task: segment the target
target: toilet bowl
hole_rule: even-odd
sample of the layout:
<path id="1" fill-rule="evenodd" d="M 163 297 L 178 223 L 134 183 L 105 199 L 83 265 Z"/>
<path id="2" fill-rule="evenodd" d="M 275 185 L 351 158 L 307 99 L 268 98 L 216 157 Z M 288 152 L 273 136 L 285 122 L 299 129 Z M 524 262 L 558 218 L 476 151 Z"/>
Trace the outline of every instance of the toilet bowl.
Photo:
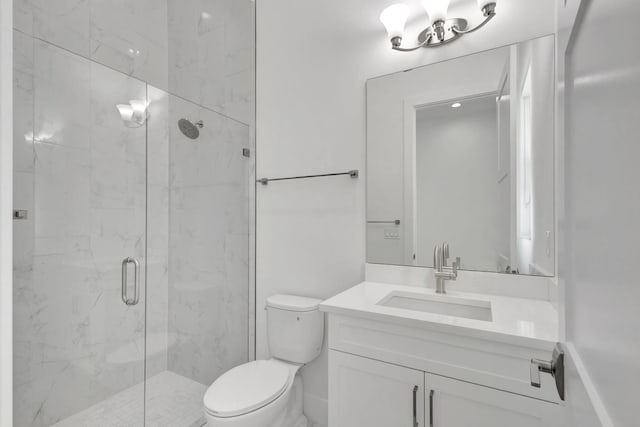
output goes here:
<path id="1" fill-rule="evenodd" d="M 268 426 L 279 427 L 304 427 L 308 425 L 306 419 L 302 413 L 302 380 L 297 373 L 300 365 L 291 364 L 274 359 L 269 360 L 260 360 L 241 365 L 229 371 L 222 376 L 208 389 L 204 399 L 206 419 L 210 427 L 264 427 Z"/>
<path id="2" fill-rule="evenodd" d="M 287 295 L 275 295 L 267 299 L 267 329 L 269 348 L 274 358 L 267 360 L 256 360 L 236 367 L 223 374 L 208 389 L 204 397 L 204 413 L 209 427 L 308 427 L 308 422 L 303 413 L 303 383 L 298 371 L 304 364 L 313 360 L 319 355 L 322 345 L 324 330 L 324 315 L 317 309 L 321 300 Z"/>

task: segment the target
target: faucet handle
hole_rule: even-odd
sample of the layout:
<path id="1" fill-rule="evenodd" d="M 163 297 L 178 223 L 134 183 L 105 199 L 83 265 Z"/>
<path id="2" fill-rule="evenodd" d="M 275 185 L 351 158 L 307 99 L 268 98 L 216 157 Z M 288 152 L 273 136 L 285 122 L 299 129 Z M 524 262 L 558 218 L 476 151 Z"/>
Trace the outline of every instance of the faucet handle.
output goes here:
<path id="1" fill-rule="evenodd" d="M 442 265 L 445 267 L 449 266 L 448 265 L 448 260 L 450 256 L 449 251 L 449 245 L 447 242 L 443 242 L 441 246 Z"/>
<path id="2" fill-rule="evenodd" d="M 452 268 L 454 276 L 457 278 L 458 271 L 460 268 L 461 260 L 462 259 L 458 256 L 454 262 L 452 264 Z"/>
<path id="3" fill-rule="evenodd" d="M 450 256 L 449 249 L 449 245 L 447 242 L 443 242 L 442 247 L 442 255 L 444 260 L 446 261 Z"/>

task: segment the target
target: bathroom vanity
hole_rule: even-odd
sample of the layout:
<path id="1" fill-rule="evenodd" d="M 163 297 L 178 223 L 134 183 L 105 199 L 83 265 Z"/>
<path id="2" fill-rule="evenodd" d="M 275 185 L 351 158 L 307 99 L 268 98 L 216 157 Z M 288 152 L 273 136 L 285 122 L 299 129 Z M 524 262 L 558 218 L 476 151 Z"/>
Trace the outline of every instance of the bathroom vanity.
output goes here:
<path id="1" fill-rule="evenodd" d="M 329 423 L 330 427 L 377 426 L 482 427 L 509 426 L 525 427 L 562 425 L 564 386 L 562 352 L 555 352 L 559 331 L 555 286 L 554 133 L 554 36 L 548 36 L 367 80 L 367 280 L 325 301 L 320 308 L 328 314 L 329 382 Z"/>
<path id="2" fill-rule="evenodd" d="M 325 301 L 320 308 L 328 314 L 329 380 L 329 423 L 330 427 L 377 426 L 482 427 L 509 426 L 525 427 L 562 425 L 563 395 L 562 354 L 553 352 L 560 338 L 554 281 L 556 217 L 554 207 L 554 36 L 548 36 L 367 80 L 367 280 Z M 371 270 L 396 271 L 399 275 L 369 274 Z M 419 275 L 421 280 L 406 280 Z"/>
<path id="3" fill-rule="evenodd" d="M 333 427 L 362 426 L 375 427 L 404 426 L 489 427 L 504 425 L 523 427 L 560 425 L 561 400 L 551 375 L 540 375 L 540 388 L 531 386 L 531 359 L 550 360 L 557 340 L 557 316 L 551 303 L 540 300 L 450 291 L 442 296 L 430 288 L 369 282 L 364 282 L 324 302 L 320 308 L 328 314 L 329 380 L 329 425 Z"/>

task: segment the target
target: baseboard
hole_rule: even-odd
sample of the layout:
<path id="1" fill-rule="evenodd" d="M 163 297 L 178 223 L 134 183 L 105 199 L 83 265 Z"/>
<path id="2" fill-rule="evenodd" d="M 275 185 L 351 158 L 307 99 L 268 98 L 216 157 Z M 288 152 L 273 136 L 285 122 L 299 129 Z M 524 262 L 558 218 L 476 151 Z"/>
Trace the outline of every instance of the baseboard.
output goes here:
<path id="1" fill-rule="evenodd" d="M 327 400 L 311 394 L 304 393 L 304 412 L 311 424 L 316 424 L 322 426 L 328 426 L 328 402 Z"/>

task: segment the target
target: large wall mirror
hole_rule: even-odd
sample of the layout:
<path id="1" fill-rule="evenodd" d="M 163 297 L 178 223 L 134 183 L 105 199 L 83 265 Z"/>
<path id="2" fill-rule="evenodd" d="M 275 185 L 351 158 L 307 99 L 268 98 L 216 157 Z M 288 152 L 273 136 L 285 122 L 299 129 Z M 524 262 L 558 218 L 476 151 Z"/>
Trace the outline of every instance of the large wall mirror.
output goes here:
<path id="1" fill-rule="evenodd" d="M 554 37 L 548 36 L 492 50 L 372 79 L 367 82 L 367 260 L 372 263 L 433 266 L 433 247 L 448 241 L 452 257 L 460 256 L 462 269 L 520 274 L 553 276 L 555 272 L 554 155 Z"/>

